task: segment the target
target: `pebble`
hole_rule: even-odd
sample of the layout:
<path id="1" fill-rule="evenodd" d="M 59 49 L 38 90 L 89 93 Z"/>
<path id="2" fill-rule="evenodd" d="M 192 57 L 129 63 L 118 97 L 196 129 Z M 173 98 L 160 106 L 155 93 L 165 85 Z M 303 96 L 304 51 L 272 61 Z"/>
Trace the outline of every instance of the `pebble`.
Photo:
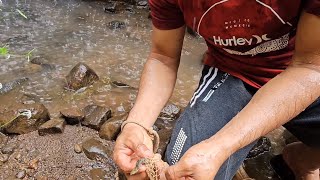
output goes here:
<path id="1" fill-rule="evenodd" d="M 78 153 L 78 154 L 82 152 L 82 146 L 78 144 L 75 144 L 74 149 L 75 152 Z"/>
<path id="2" fill-rule="evenodd" d="M 31 160 L 28 164 L 28 168 L 31 169 L 37 169 L 38 167 L 39 159 L 35 159 Z"/>
<path id="3" fill-rule="evenodd" d="M 8 144 L 2 148 L 1 151 L 3 154 L 7 154 L 11 155 L 14 151 L 16 147 L 16 145 L 14 144 Z"/>
<path id="4" fill-rule="evenodd" d="M 20 152 L 19 155 L 18 153 L 15 157 L 16 160 L 20 160 L 21 156 Z"/>
<path id="5" fill-rule="evenodd" d="M 18 179 L 22 179 L 26 176 L 26 172 L 27 171 L 23 170 L 19 172 L 18 172 L 16 176 Z"/>
<path id="6" fill-rule="evenodd" d="M 7 154 L 0 154 L 0 162 L 4 163 L 8 161 L 9 157 L 9 155 Z"/>

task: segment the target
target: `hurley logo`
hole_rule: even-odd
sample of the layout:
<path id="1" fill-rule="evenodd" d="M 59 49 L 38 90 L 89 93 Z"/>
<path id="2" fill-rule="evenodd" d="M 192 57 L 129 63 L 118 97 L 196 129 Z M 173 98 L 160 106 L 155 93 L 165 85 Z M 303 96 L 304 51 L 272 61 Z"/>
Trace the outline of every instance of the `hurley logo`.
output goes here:
<path id="1" fill-rule="evenodd" d="M 222 46 L 238 46 L 251 45 L 255 42 L 257 44 L 258 44 L 264 41 L 267 41 L 272 40 L 266 36 L 268 35 L 266 34 L 265 34 L 261 36 L 261 37 L 257 35 L 252 35 L 252 38 L 249 39 L 245 38 L 238 38 L 234 36 L 231 38 L 227 39 L 223 39 L 219 36 L 214 36 L 211 38 L 209 38 L 210 40 L 214 42 L 214 44 Z"/>

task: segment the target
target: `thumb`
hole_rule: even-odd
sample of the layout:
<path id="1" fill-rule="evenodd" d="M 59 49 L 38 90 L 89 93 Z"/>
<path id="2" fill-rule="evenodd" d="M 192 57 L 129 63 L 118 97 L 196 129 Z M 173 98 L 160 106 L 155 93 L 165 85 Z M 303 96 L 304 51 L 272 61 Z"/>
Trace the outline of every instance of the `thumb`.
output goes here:
<path id="1" fill-rule="evenodd" d="M 165 175 L 167 180 L 174 180 L 179 179 L 184 177 L 188 177 L 190 175 L 188 170 L 181 165 L 182 164 L 177 163 L 176 165 L 171 166 L 166 170 Z"/>
<path id="2" fill-rule="evenodd" d="M 142 144 L 138 144 L 135 149 L 134 152 L 135 150 L 136 155 L 142 158 L 149 158 L 153 156 L 153 152 L 144 144 L 140 143 Z"/>

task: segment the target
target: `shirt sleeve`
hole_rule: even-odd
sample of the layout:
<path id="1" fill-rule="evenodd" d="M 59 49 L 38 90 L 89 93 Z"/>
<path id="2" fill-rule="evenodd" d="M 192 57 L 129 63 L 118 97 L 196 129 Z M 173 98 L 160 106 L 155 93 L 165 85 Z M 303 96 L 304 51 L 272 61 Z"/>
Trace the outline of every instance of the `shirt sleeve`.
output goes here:
<path id="1" fill-rule="evenodd" d="M 319 16 L 320 16 L 320 0 L 307 0 L 305 7 L 306 12 Z"/>
<path id="2" fill-rule="evenodd" d="M 183 14 L 178 4 L 177 0 L 149 0 L 149 4 L 151 9 L 151 16 L 153 25 L 157 28 L 162 30 L 166 30 L 175 29 L 181 27 L 185 24 Z"/>

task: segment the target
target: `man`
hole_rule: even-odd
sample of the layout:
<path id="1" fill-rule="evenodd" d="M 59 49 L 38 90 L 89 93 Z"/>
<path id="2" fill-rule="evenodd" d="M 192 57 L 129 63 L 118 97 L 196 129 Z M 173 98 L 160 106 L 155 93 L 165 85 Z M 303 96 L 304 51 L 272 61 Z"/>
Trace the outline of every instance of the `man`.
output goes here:
<path id="1" fill-rule="evenodd" d="M 182 45 L 186 26 L 190 27 L 206 40 L 208 47 L 207 57 L 199 85 L 184 113 L 178 120 L 166 152 L 166 160 L 171 166 L 165 170 L 166 179 L 231 179 L 258 138 L 283 125 L 297 137 L 301 142 L 286 147 L 283 153 L 283 158 L 298 179 L 319 180 L 320 156 L 320 82 L 320 0 L 167 0 L 150 0 L 153 25 L 152 40 L 152 49 L 142 75 L 139 94 L 135 105 L 131 111 L 127 121 L 132 123 L 126 124 L 117 140 L 114 153 L 114 158 L 119 167 L 126 172 L 130 172 L 139 158 L 152 156 L 152 143 L 145 129 L 152 126 L 161 110 L 171 95 L 176 79 Z M 141 168 L 141 173 L 134 176 L 128 176 L 129 179 L 143 179 L 146 175 Z"/>

